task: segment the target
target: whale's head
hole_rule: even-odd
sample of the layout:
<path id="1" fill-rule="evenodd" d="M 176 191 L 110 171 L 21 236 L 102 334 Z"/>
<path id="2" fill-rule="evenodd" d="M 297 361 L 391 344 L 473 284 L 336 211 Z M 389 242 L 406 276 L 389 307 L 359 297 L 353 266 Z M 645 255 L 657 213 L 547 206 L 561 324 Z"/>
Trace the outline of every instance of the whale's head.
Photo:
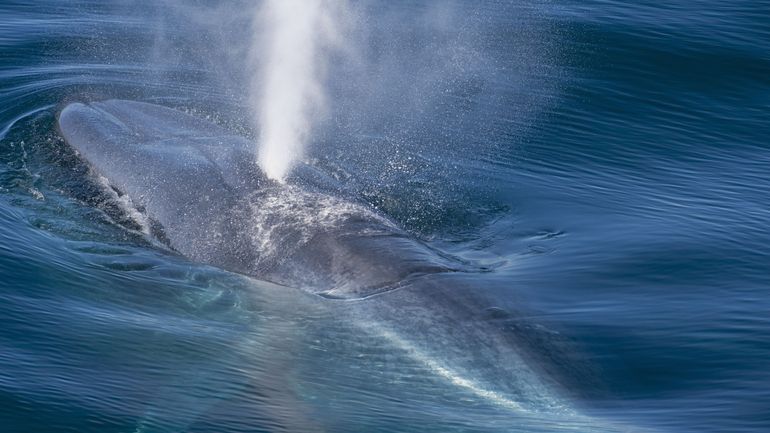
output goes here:
<path id="1" fill-rule="evenodd" d="M 129 197 L 146 215 L 160 226 L 168 246 L 191 259 L 334 298 L 360 298 L 396 288 L 413 279 L 432 274 L 460 270 L 466 265 L 428 247 L 366 204 L 336 196 L 317 187 L 318 172 L 304 165 L 307 182 L 281 183 L 269 180 L 258 167 L 254 153 L 254 143 L 212 123 L 166 107 L 133 101 L 111 100 L 86 104 L 76 103 L 66 106 L 59 115 L 59 127 L 65 139 L 109 185 Z"/>

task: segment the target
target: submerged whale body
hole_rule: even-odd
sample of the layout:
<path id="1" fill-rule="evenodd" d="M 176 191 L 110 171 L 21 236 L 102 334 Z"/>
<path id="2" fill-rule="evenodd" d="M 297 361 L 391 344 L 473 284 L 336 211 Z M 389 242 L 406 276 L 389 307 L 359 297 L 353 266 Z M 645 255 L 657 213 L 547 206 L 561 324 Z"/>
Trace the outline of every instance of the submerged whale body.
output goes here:
<path id="1" fill-rule="evenodd" d="M 549 418 L 566 416 L 573 420 L 583 420 L 560 398 L 548 364 L 570 364 L 569 355 L 548 349 L 526 350 L 535 344 L 547 347 L 549 336 L 522 335 L 505 325 L 507 314 L 498 308 L 500 296 L 476 286 L 475 276 L 470 266 L 434 250 L 405 233 L 390 220 L 365 206 L 313 187 L 312 182 L 280 184 L 265 177 L 253 158 L 253 143 L 211 123 L 172 109 L 141 102 L 111 100 L 103 102 L 70 104 L 61 111 L 58 125 L 64 138 L 110 186 L 126 196 L 153 221 L 157 238 L 179 253 L 191 259 L 330 298 L 358 301 L 346 304 L 346 313 L 360 328 L 390 342 L 395 348 L 424 364 L 435 376 L 464 394 L 521 413 L 547 413 Z M 581 432 L 593 421 L 579 422 Z"/>
<path id="2" fill-rule="evenodd" d="M 461 263 L 444 257 L 406 234 L 390 221 L 365 206 L 267 179 L 255 162 L 253 143 L 210 123 L 165 107 L 132 101 L 111 100 L 88 104 L 74 103 L 64 108 L 59 117 L 59 127 L 66 141 L 121 193 L 127 194 L 162 230 L 160 236 L 171 248 L 194 260 L 334 298 L 360 298 L 391 289 L 419 276 L 455 270 L 462 267 Z"/>

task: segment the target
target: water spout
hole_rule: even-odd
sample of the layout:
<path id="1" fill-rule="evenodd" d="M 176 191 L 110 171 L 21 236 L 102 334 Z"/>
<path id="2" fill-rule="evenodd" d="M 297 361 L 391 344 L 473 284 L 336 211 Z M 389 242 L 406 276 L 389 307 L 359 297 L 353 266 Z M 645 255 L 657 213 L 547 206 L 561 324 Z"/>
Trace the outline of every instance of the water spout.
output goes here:
<path id="1" fill-rule="evenodd" d="M 287 174 L 295 162 L 300 158 L 313 130 L 326 111 L 326 96 L 324 86 L 326 65 L 331 51 L 343 43 L 341 25 L 346 5 L 345 0 L 266 0 L 256 14 L 256 34 L 252 58 L 259 70 L 252 84 L 251 99 L 255 122 L 259 132 L 259 144 L 258 159 L 260 165 L 269 177 L 281 181 Z"/>

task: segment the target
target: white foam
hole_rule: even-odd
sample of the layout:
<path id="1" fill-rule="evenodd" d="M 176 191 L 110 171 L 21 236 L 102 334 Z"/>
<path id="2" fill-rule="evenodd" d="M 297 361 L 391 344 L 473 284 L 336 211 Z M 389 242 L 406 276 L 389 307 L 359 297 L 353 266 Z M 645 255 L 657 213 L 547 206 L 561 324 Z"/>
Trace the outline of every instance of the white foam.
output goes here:
<path id="1" fill-rule="evenodd" d="M 149 236 L 151 232 L 151 225 L 149 219 L 146 214 L 142 213 L 133 202 L 133 200 L 126 194 L 119 195 L 112 187 L 109 181 L 106 177 L 99 175 L 96 180 L 104 187 L 104 189 L 118 205 L 123 212 L 134 222 L 140 227 L 141 234 L 142 233 Z"/>
<path id="2" fill-rule="evenodd" d="M 337 198 L 330 195 L 305 191 L 297 187 L 289 185 L 280 185 L 258 191 L 251 196 L 249 202 L 253 225 L 249 229 L 250 236 L 261 260 L 268 260 L 274 257 L 279 247 L 285 253 L 287 248 L 299 248 L 317 234 L 337 228 L 350 219 L 356 217 L 376 222 L 388 227 L 396 229 L 390 221 L 380 216 L 365 206 Z"/>

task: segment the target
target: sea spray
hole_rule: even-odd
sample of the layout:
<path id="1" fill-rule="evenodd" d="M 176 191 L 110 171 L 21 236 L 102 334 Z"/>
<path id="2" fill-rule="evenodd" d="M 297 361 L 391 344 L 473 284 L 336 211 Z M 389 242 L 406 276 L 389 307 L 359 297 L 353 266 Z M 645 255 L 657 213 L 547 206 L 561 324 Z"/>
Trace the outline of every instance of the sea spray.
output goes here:
<path id="1" fill-rule="evenodd" d="M 258 70 L 252 83 L 251 100 L 255 123 L 259 131 L 258 162 L 268 176 L 279 181 L 285 177 L 296 160 L 302 156 L 304 148 L 314 128 L 325 114 L 327 106 L 324 86 L 326 67 L 330 54 L 344 45 L 343 29 L 345 25 L 347 5 L 345 0 L 265 0 L 256 13 L 255 36 L 252 53 L 252 60 Z"/>

